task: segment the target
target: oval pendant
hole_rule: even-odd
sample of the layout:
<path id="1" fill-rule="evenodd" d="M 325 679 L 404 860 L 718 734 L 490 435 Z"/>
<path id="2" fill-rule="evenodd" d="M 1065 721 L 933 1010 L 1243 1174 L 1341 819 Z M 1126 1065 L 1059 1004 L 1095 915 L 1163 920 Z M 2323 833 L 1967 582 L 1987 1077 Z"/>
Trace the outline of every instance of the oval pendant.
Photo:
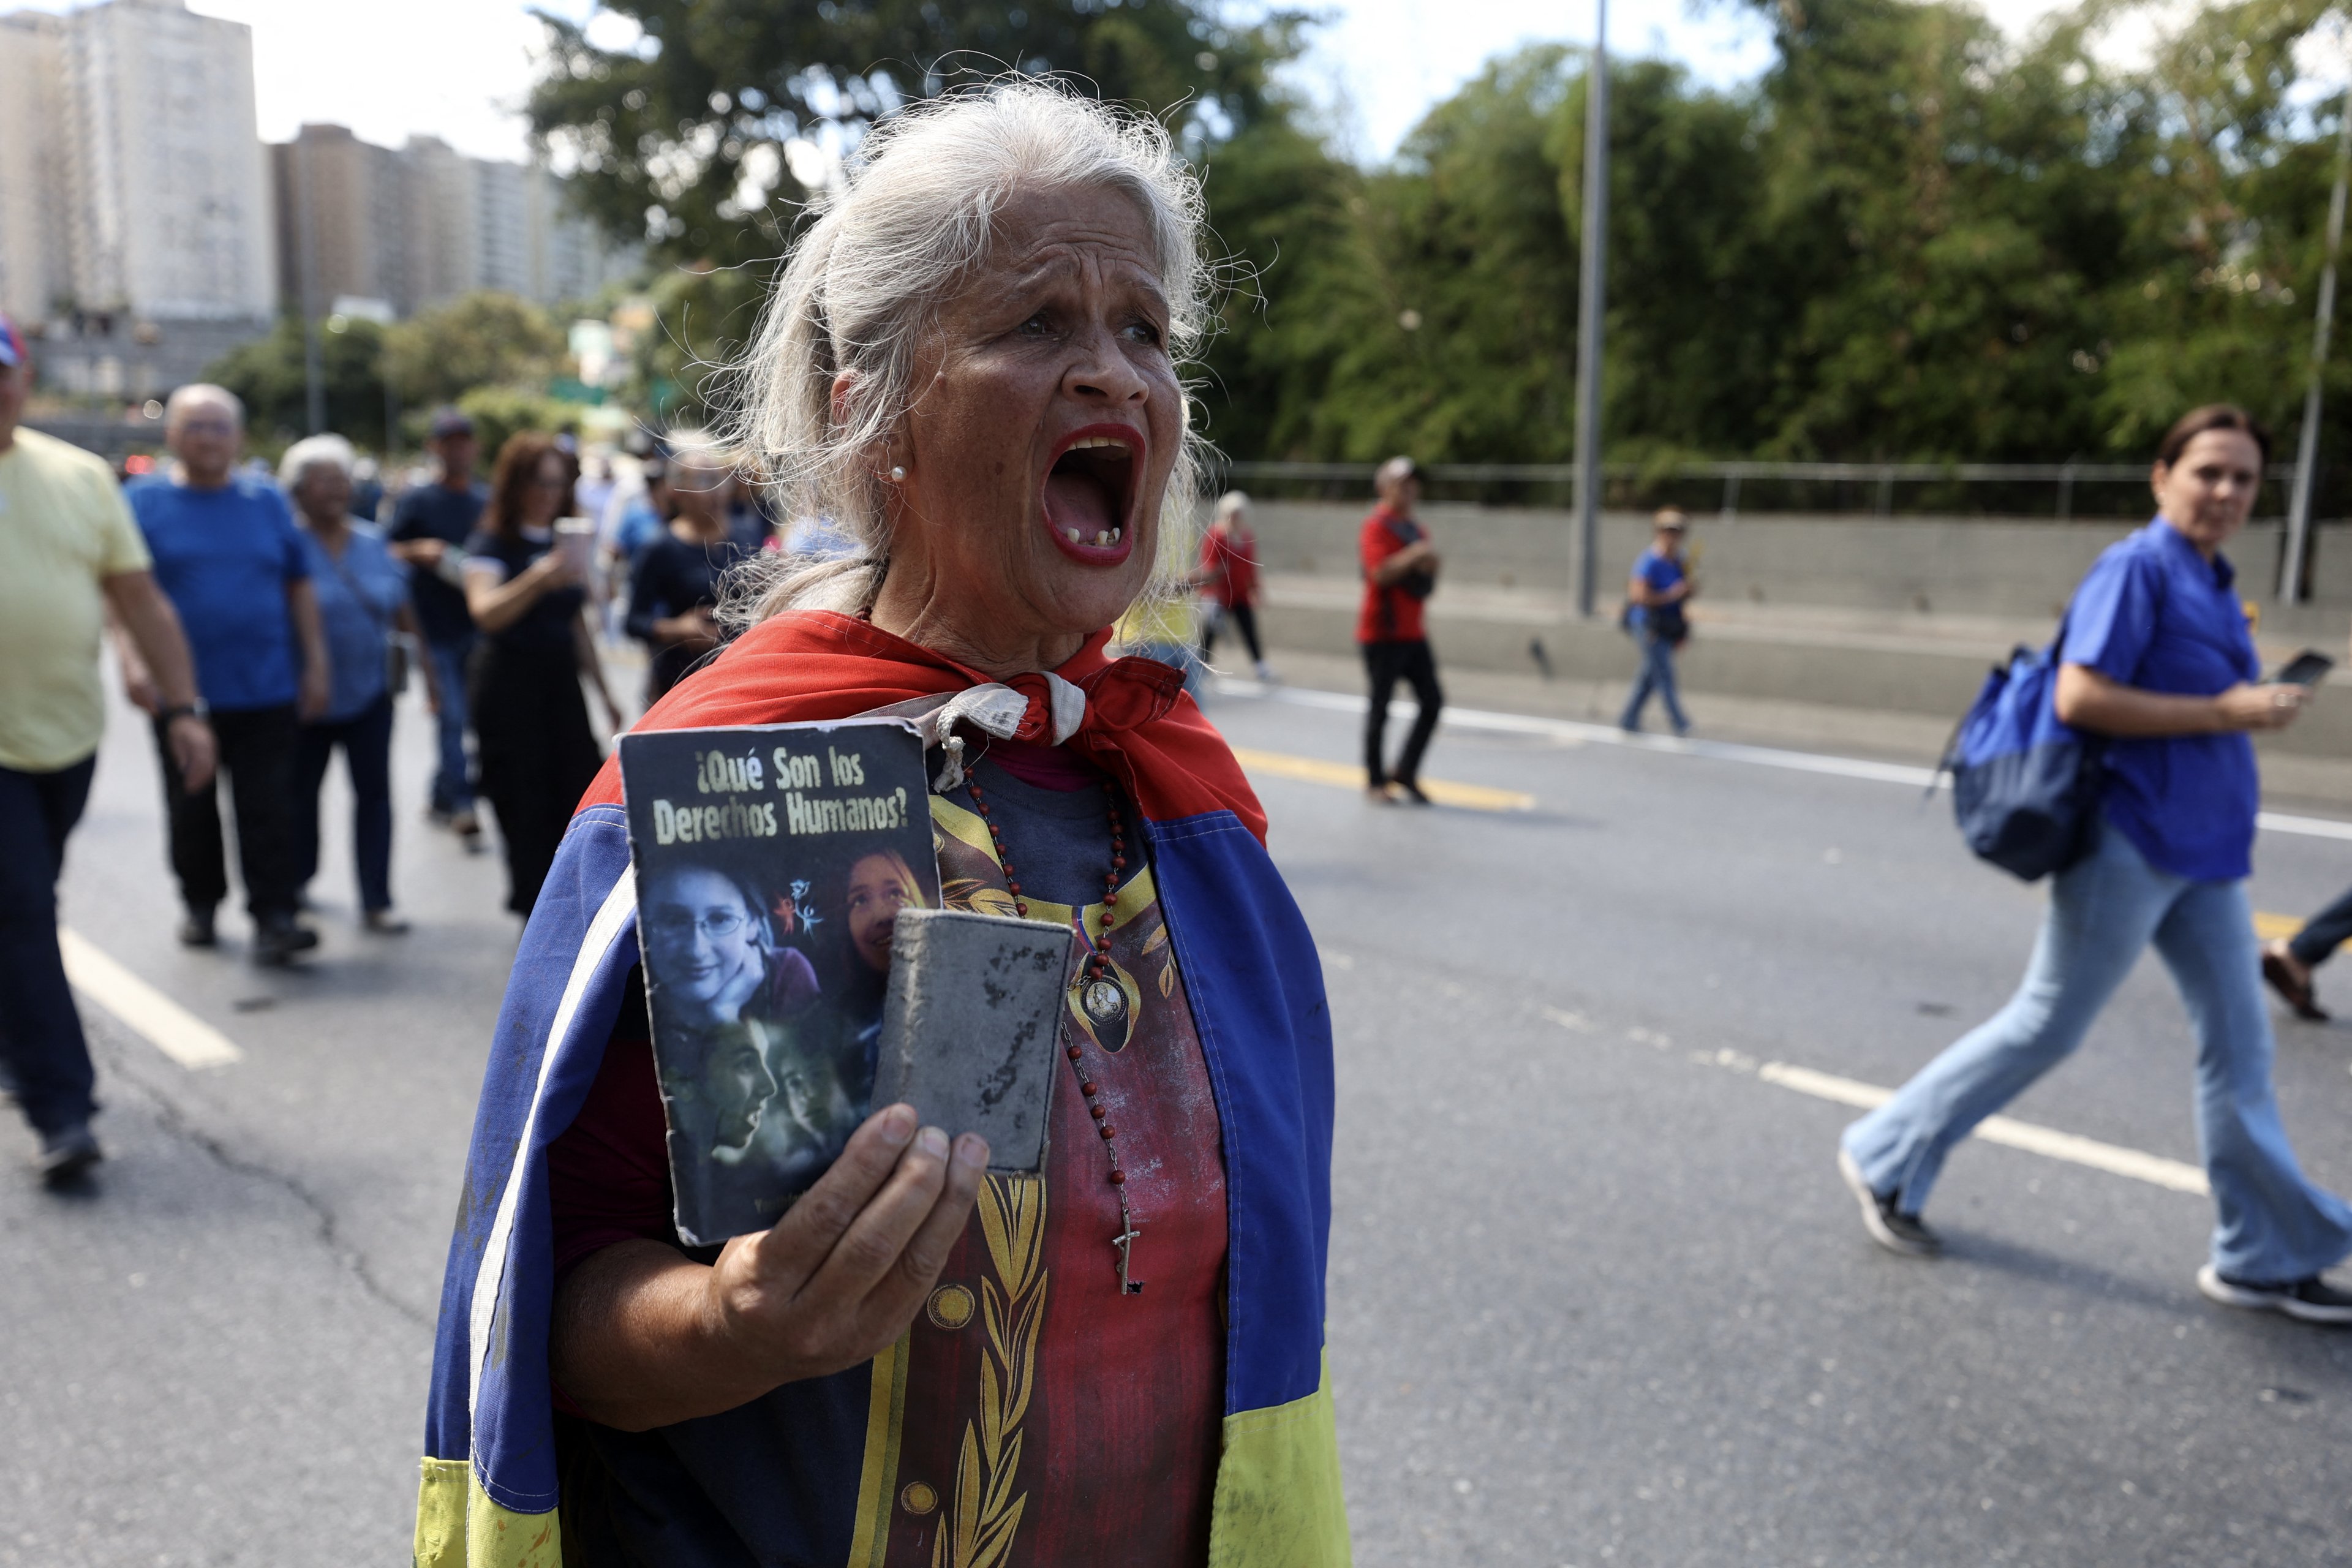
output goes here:
<path id="1" fill-rule="evenodd" d="M 1107 1053 L 1116 1054 L 1125 1047 L 1132 1032 L 1132 1008 L 1130 999 L 1117 975 L 1108 974 L 1099 979 L 1080 978 L 1072 987 L 1068 996 L 1073 1011 L 1087 1035 Z"/>
<path id="2" fill-rule="evenodd" d="M 1099 1026 L 1107 1025 L 1123 1017 L 1127 1010 L 1125 994 L 1116 984 L 1108 980 L 1097 980 L 1089 983 L 1085 989 L 1083 1004 L 1089 1016 Z"/>

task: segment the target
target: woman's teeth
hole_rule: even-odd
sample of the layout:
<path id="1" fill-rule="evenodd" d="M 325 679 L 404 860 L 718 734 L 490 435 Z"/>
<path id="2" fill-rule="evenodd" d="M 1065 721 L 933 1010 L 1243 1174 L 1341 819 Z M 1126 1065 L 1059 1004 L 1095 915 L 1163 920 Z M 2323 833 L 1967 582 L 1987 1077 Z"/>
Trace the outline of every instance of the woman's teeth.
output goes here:
<path id="1" fill-rule="evenodd" d="M 1120 542 L 1123 534 L 1123 528 L 1115 527 L 1106 531 L 1097 531 L 1092 542 L 1096 547 L 1107 547 Z M 1063 532 L 1068 542 L 1077 544 L 1083 542 L 1080 531 L 1075 528 L 1064 528 Z"/>

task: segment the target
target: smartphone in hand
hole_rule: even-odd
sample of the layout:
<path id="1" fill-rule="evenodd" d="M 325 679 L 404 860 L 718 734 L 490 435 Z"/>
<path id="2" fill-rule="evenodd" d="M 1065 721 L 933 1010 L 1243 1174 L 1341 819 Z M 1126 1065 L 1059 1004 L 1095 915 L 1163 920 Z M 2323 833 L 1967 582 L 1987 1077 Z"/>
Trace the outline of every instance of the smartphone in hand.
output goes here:
<path id="1" fill-rule="evenodd" d="M 2333 668 L 2336 661 L 2328 656 L 2310 648 L 2300 652 L 2274 675 L 2270 678 L 2273 683 L 2294 684 L 2315 689 Z"/>

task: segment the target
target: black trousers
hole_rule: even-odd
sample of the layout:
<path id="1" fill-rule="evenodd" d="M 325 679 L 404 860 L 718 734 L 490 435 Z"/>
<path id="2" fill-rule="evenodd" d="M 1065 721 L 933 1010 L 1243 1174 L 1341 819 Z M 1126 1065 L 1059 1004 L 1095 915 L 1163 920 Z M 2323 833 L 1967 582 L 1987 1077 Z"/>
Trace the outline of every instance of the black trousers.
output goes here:
<path id="1" fill-rule="evenodd" d="M 2298 961 L 2310 969 L 2327 961 L 2347 939 L 2352 939 L 2352 890 L 2347 892 L 2312 918 L 2288 943 Z"/>
<path id="2" fill-rule="evenodd" d="M 59 949 L 55 890 L 68 836 L 83 811 L 94 773 L 95 757 L 55 772 L 24 772 L 0 766 L 0 1064 L 27 1121 L 42 1134 L 54 1133 L 89 1119 L 95 1110 L 92 1067 Z"/>
<path id="3" fill-rule="evenodd" d="M 1438 722 L 1443 697 L 1430 645 L 1425 641 L 1370 642 L 1360 645 L 1370 680 L 1370 698 L 1365 733 L 1366 765 L 1370 784 L 1376 786 L 1386 781 L 1417 783 L 1420 763 Z M 1387 711 L 1396 685 L 1401 679 L 1411 686 L 1421 710 L 1392 770 L 1383 768 Z"/>
<path id="4" fill-rule="evenodd" d="M 496 816 L 509 876 L 509 910 L 527 917 L 530 912 L 579 801 L 602 764 L 602 753 L 590 723 L 576 654 L 569 644 L 551 648 L 514 648 L 486 637 L 475 653 L 469 685 L 471 714 L 477 738 L 480 794 L 489 801 Z"/>
<path id="5" fill-rule="evenodd" d="M 1262 662 L 1264 658 L 1259 639 L 1253 605 L 1244 603 L 1228 606 L 1203 618 L 1200 653 L 1204 663 L 1213 652 L 1216 638 L 1223 624 L 1228 618 L 1238 628 L 1254 662 Z"/>
<path id="6" fill-rule="evenodd" d="M 257 920 L 296 912 L 300 885 L 295 852 L 296 759 L 299 724 L 293 705 L 211 712 L 209 721 L 217 743 L 218 771 L 230 784 L 239 863 L 246 889 L 247 910 Z M 166 724 L 152 725 L 162 767 L 171 860 L 184 902 L 191 910 L 209 910 L 226 899 L 228 888 L 216 779 L 194 793 L 185 789 L 169 745 Z"/>

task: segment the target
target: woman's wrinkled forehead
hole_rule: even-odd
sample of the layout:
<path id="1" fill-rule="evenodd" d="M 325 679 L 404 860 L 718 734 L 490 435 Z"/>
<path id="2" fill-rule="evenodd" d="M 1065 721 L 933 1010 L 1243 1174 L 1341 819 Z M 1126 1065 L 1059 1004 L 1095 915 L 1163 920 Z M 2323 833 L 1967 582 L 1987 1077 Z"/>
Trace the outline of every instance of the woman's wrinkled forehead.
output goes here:
<path id="1" fill-rule="evenodd" d="M 1108 184 L 1068 185 L 1022 186 L 1009 193 L 990 216 L 988 243 L 967 276 L 967 282 L 983 276 L 994 286 L 1031 287 L 1076 276 L 1092 266 L 1114 271 L 1120 281 L 1141 284 L 1164 303 L 1166 293 L 1161 240 L 1148 208 L 1128 192 Z"/>

